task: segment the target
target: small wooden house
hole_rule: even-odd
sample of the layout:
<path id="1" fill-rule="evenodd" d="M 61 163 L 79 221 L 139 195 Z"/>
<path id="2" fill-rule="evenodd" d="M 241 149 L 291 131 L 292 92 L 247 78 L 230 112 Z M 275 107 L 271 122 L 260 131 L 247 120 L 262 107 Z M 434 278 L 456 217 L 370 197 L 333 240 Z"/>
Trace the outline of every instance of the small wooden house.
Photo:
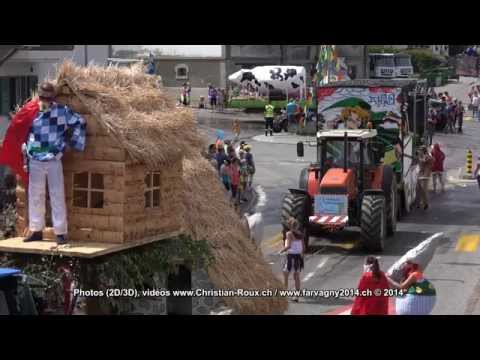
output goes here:
<path id="1" fill-rule="evenodd" d="M 114 243 L 118 244 L 141 241 L 155 236 L 180 230 L 182 209 L 182 166 L 183 154 L 180 147 L 168 143 L 169 139 L 176 140 L 170 136 L 165 133 L 179 132 L 183 122 L 173 123 L 168 118 L 175 110 L 166 106 L 163 118 L 160 104 L 153 101 L 149 104 L 148 97 L 142 102 L 136 98 L 128 99 L 124 86 L 110 89 L 105 82 L 101 88 L 96 81 L 89 83 L 88 77 L 78 79 L 78 69 L 73 72 L 75 79 L 69 72 L 70 66 L 64 66 L 57 81 L 57 102 L 67 105 L 86 119 L 87 125 L 86 147 L 84 152 L 67 150 L 63 158 L 65 192 L 68 214 L 68 235 L 71 242 Z M 25 190 L 19 185 L 17 189 L 17 233 L 21 235 L 28 226 L 28 215 Z M 53 228 L 47 228 L 43 236 L 47 239 L 54 239 Z M 136 110 L 137 119 L 128 119 L 128 112 L 132 113 Z M 47 207 L 47 225 L 51 226 L 49 205 Z M 138 118 L 139 114 L 150 117 L 148 122 Z M 99 74 L 89 73 L 90 78 L 100 78 Z M 157 102 L 162 100 L 160 91 L 156 98 Z M 109 115 L 113 123 L 108 122 Z M 150 131 L 153 124 L 155 131 Z M 133 148 L 137 151 L 129 152 Z"/>
<path id="2" fill-rule="evenodd" d="M 85 152 L 66 151 L 63 160 L 65 189 L 67 205 L 70 246 L 56 248 L 48 241 L 23 243 L 21 236 L 28 225 L 25 189 L 17 185 L 17 237 L 0 241 L 0 252 L 16 253 L 53 254 L 89 258 L 96 258 L 165 238 L 175 239 L 182 233 L 194 241 L 206 240 L 214 260 L 200 277 L 198 272 L 191 275 L 191 288 L 208 288 L 210 283 L 218 289 L 278 289 L 282 286 L 260 252 L 248 238 L 237 214 L 225 196 L 217 173 L 201 153 L 207 146 L 198 131 L 194 115 L 189 109 L 177 108 L 173 99 L 166 96 L 157 79 L 138 69 L 90 67 L 77 67 L 67 62 L 60 67 L 56 78 L 57 100 L 83 115 L 87 122 L 87 143 Z M 287 307 L 287 299 L 276 297 L 259 298 L 225 297 L 225 303 L 243 314 L 265 314 L 282 313 Z M 55 237 L 50 228 L 44 234 L 46 239 Z M 214 299 L 206 297 L 205 305 Z"/>

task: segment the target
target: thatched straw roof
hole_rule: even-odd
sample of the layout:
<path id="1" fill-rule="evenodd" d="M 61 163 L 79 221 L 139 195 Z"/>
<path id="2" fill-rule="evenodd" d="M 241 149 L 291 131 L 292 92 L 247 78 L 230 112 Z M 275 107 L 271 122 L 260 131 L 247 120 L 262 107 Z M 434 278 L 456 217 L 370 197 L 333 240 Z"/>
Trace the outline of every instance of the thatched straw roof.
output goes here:
<path id="1" fill-rule="evenodd" d="M 66 60 L 59 68 L 56 80 L 57 86 L 57 93 L 76 111 L 82 112 L 74 107 L 87 108 L 98 122 L 102 126 L 112 134 L 112 138 L 119 142 L 127 151 L 132 160 L 146 164 L 150 169 L 157 169 L 163 164 L 167 164 L 177 160 L 182 154 L 187 156 L 199 146 L 204 146 L 200 139 L 194 131 L 185 131 L 190 128 L 196 128 L 195 118 L 190 110 L 176 107 L 174 102 L 159 85 L 158 79 L 145 73 L 140 66 L 126 67 L 111 67 L 107 68 L 98 66 L 79 67 Z M 78 101 L 68 101 L 73 98 Z"/>
<path id="2" fill-rule="evenodd" d="M 246 234 L 239 219 L 238 215 L 225 198 L 224 191 L 215 170 L 207 160 L 197 155 L 196 157 L 184 159 L 183 165 L 185 190 L 184 205 L 188 212 L 184 214 L 185 229 L 195 239 L 208 239 L 216 262 L 207 270 L 214 285 L 222 289 L 279 289 L 284 287 L 279 280 L 275 278 L 269 265 L 265 262 L 261 253 L 255 247 Z M 285 312 L 287 305 L 285 298 L 249 298 L 225 298 L 227 305 L 234 307 L 238 312 L 245 314 L 272 314 Z"/>
<path id="3" fill-rule="evenodd" d="M 218 175 L 209 162 L 199 154 L 207 147 L 197 128 L 192 112 L 187 109 L 177 109 L 174 100 L 168 97 L 153 76 L 145 75 L 141 68 L 125 68 L 79 67 L 67 62 L 60 67 L 56 81 L 61 93 L 71 97 L 69 105 L 77 112 L 76 106 L 85 106 L 94 116 L 96 120 L 110 130 L 114 136 L 125 148 L 134 159 L 155 168 L 176 158 L 176 154 L 183 153 L 183 203 L 184 207 L 183 222 L 184 231 L 196 240 L 207 240 L 211 246 L 215 261 L 207 270 L 214 285 L 220 289 L 254 289 L 283 288 L 281 282 L 276 278 L 258 250 L 245 233 L 238 215 L 225 197 Z M 284 312 L 288 306 L 285 298 L 224 298 L 225 302 L 240 314 L 278 314 Z M 81 99 L 81 104 L 72 100 L 76 97 Z"/>

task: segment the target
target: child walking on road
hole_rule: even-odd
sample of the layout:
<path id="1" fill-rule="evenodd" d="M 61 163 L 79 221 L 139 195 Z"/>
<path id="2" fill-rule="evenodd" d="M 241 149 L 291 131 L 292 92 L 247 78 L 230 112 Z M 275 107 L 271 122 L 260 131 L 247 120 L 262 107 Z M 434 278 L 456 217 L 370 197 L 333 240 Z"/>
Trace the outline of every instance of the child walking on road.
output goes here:
<path id="1" fill-rule="evenodd" d="M 287 231 L 284 247 L 279 253 L 280 254 L 287 253 L 283 268 L 285 289 L 288 289 L 288 284 L 289 276 L 292 271 L 294 272 L 295 290 L 300 291 L 301 284 L 300 279 L 300 274 L 304 267 L 304 253 L 305 251 L 303 238 L 303 234 L 300 230 L 299 222 L 294 218 L 290 218 L 288 221 L 288 225 L 289 231 Z M 298 296 L 294 296 L 293 300 L 298 302 Z"/>
<path id="2" fill-rule="evenodd" d="M 437 184 L 437 180 L 439 180 L 441 187 L 441 191 L 444 192 L 445 190 L 445 186 L 443 177 L 444 169 L 444 165 L 445 155 L 440 148 L 439 144 L 435 142 L 432 152 L 433 163 L 432 167 L 433 189 L 434 193 L 436 193 Z"/>

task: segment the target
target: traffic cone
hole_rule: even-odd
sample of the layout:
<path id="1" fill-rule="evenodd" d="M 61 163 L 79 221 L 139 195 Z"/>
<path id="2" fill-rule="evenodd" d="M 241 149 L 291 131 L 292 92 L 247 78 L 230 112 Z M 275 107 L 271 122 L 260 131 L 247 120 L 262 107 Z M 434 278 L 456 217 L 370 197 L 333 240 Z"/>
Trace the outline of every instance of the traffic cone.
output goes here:
<path id="1" fill-rule="evenodd" d="M 464 178 L 467 179 L 473 179 L 473 154 L 471 150 L 469 148 L 467 151 L 466 162 L 466 164 Z"/>

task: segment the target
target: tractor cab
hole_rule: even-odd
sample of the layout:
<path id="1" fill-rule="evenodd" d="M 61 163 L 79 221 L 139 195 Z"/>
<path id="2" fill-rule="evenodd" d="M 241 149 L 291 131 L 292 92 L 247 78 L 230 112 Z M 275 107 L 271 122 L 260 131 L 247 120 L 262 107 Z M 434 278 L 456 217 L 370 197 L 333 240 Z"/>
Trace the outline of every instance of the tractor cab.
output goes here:
<path id="1" fill-rule="evenodd" d="M 319 162 L 312 164 L 308 172 L 312 178 L 304 181 L 309 185 L 306 189 L 311 197 L 321 193 L 340 194 L 348 194 L 350 199 L 354 199 L 358 191 L 371 184 L 371 172 L 375 172 L 376 166 L 380 161 L 378 154 L 381 152 L 376 151 L 378 144 L 375 140 L 378 131 L 365 129 L 353 130 L 348 130 L 337 130 L 319 131 L 317 134 L 317 145 Z"/>

